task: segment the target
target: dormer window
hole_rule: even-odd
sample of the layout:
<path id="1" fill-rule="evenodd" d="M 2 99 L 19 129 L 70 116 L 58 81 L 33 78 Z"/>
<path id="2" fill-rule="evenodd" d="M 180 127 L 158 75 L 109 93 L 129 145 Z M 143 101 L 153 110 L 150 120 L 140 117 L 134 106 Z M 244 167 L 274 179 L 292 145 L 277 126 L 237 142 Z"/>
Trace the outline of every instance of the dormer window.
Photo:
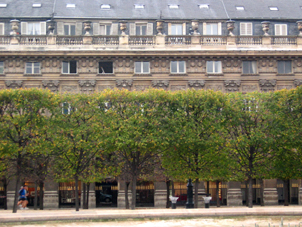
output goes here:
<path id="1" fill-rule="evenodd" d="M 101 9 L 111 9 L 111 5 L 109 4 L 102 4 L 101 7 Z"/>
<path id="2" fill-rule="evenodd" d="M 32 6 L 34 8 L 40 8 L 41 7 L 41 3 L 33 3 Z"/>
<path id="3" fill-rule="evenodd" d="M 141 4 L 134 4 L 135 9 L 144 9 L 145 7 L 145 5 Z"/>
<path id="4" fill-rule="evenodd" d="M 209 9 L 209 5 L 207 4 L 200 4 L 197 6 L 201 9 Z"/>
<path id="5" fill-rule="evenodd" d="M 168 5 L 170 9 L 178 9 L 179 7 L 179 5 L 173 4 L 169 5 Z"/>
<path id="6" fill-rule="evenodd" d="M 67 5 L 66 3 L 66 8 L 75 8 L 75 4 L 68 3 Z"/>
<path id="7" fill-rule="evenodd" d="M 244 11 L 245 10 L 244 6 L 236 6 L 236 10 L 239 11 Z"/>
<path id="8" fill-rule="evenodd" d="M 272 11 L 278 11 L 279 10 L 278 7 L 274 6 L 272 6 L 268 8 Z"/>
<path id="9" fill-rule="evenodd" d="M 0 8 L 6 8 L 7 6 L 8 5 L 4 3 L 0 3 Z"/>

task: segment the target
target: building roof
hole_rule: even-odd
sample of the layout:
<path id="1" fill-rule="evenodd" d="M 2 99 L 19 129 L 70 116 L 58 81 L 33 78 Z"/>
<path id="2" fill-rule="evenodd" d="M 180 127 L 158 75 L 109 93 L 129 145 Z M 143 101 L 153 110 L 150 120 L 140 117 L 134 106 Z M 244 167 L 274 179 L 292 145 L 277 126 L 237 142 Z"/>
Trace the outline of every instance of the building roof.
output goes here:
<path id="1" fill-rule="evenodd" d="M 115 19 L 119 20 L 124 19 L 169 19 L 173 20 L 194 19 L 257 19 L 290 19 L 297 20 L 302 19 L 302 2 L 298 0 L 206 0 L 115 0 L 27 0 L 0 0 L 0 4 L 7 4 L 6 7 L 0 8 L 0 18 L 24 18 L 33 17 L 31 18 L 41 17 L 50 18 L 53 12 L 55 18 L 84 18 L 91 19 L 95 18 L 102 19 Z M 110 9 L 101 9 L 101 4 L 110 5 Z M 41 7 L 32 7 L 33 3 L 41 3 Z M 135 8 L 135 3 L 145 7 Z M 169 5 L 175 5 L 179 8 L 169 8 Z M 278 10 L 270 10 L 270 7 L 277 7 Z M 241 10 L 237 10 L 235 6 L 242 6 Z M 74 4 L 74 7 L 67 7 L 67 4 Z"/>

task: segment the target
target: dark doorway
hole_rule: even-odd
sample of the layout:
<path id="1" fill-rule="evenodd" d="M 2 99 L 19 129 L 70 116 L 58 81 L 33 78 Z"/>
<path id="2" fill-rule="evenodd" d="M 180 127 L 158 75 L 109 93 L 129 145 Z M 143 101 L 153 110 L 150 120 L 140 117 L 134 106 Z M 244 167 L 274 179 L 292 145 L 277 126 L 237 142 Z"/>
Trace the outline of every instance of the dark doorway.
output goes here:
<path id="1" fill-rule="evenodd" d="M 96 203 L 96 207 L 117 207 L 117 200 L 118 190 L 117 181 L 113 179 L 107 179 L 106 181 L 99 183 L 95 183 L 95 187 Z"/>
<path id="2" fill-rule="evenodd" d="M 71 208 L 75 207 L 75 200 L 76 196 L 75 191 L 75 182 L 65 182 L 63 183 L 59 183 L 59 205 L 60 209 L 62 207 Z M 81 203 L 81 182 L 79 181 L 78 185 L 79 203 Z"/>
<path id="3" fill-rule="evenodd" d="M 153 182 L 143 181 L 139 181 L 137 182 L 136 191 L 136 206 L 139 207 L 154 207 L 154 186 Z"/>

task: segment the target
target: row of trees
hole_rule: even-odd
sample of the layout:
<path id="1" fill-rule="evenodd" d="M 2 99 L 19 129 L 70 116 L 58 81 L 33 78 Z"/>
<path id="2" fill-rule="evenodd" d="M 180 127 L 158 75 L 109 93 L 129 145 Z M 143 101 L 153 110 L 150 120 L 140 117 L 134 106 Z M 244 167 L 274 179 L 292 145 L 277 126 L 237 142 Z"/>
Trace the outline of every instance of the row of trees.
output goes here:
<path id="1" fill-rule="evenodd" d="M 277 178 L 285 180 L 301 178 L 301 144 L 302 86 L 292 90 L 284 90 L 272 93 L 253 93 L 245 94 L 237 93 L 225 94 L 208 90 L 191 90 L 175 92 L 160 90 L 150 90 L 142 92 L 123 90 L 109 90 L 102 93 L 90 94 L 54 94 L 49 91 L 33 89 L 25 90 L 0 90 L 0 176 L 6 186 L 11 179 L 16 179 L 13 213 L 17 211 L 16 203 L 21 179 L 30 178 L 42 187 L 45 180 L 50 177 L 59 182 L 66 181 L 75 181 L 76 194 L 78 196 L 78 181 L 84 182 L 87 193 L 84 197 L 84 207 L 88 208 L 89 183 L 102 181 L 106 176 L 115 176 L 126 182 L 126 192 L 131 181 L 132 195 L 131 208 L 135 209 L 136 197 L 136 179 L 161 180 L 184 180 L 189 178 L 195 181 L 195 194 L 197 194 L 199 181 L 246 181 L 249 185 L 248 205 L 252 208 L 252 179 L 264 179 Z M 43 208 L 43 194 L 40 192 L 40 208 Z M 79 200 L 76 196 L 76 210 L 79 211 Z M 128 193 L 125 193 L 127 207 Z M 195 206 L 199 203 L 195 196 Z"/>

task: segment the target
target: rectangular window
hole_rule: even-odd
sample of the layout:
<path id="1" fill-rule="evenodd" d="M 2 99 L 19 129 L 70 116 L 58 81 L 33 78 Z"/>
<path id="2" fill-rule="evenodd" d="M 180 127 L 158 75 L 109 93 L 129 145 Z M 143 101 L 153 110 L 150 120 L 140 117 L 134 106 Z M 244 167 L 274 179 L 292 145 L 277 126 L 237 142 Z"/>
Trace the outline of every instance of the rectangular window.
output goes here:
<path id="1" fill-rule="evenodd" d="M 222 72 L 221 61 L 207 61 L 207 73 L 220 73 Z"/>
<path id="2" fill-rule="evenodd" d="M 104 25 L 100 25 L 100 35 L 107 35 L 105 36 L 111 35 L 111 24 L 102 24 Z"/>
<path id="3" fill-rule="evenodd" d="M 171 61 L 171 73 L 184 73 L 186 72 L 185 67 L 185 61 Z"/>
<path id="4" fill-rule="evenodd" d="M 150 73 L 150 63 L 148 62 L 135 62 L 135 73 L 138 74 Z"/>
<path id="5" fill-rule="evenodd" d="M 291 61 L 278 61 L 278 73 L 281 74 L 288 74 L 292 72 L 292 68 Z"/>
<path id="6" fill-rule="evenodd" d="M 253 35 L 252 27 L 252 23 L 240 23 L 240 35 Z"/>
<path id="7" fill-rule="evenodd" d="M 147 31 L 147 25 L 145 24 L 136 24 L 136 34 L 137 36 L 142 35 L 146 35 Z"/>
<path id="8" fill-rule="evenodd" d="M 77 72 L 77 62 L 75 61 L 63 61 L 62 64 L 62 73 L 65 74 L 76 74 Z"/>
<path id="9" fill-rule="evenodd" d="M 183 25 L 181 24 L 171 24 L 171 34 L 169 35 L 183 35 Z"/>
<path id="10" fill-rule="evenodd" d="M 0 23 L 0 35 L 4 35 L 4 30 L 5 26 L 4 28 L 4 23 Z"/>
<path id="11" fill-rule="evenodd" d="M 218 23 L 207 23 L 206 26 L 206 35 L 218 35 Z"/>
<path id="12" fill-rule="evenodd" d="M 62 104 L 62 113 L 65 114 L 70 114 L 71 110 L 71 107 L 69 103 L 65 102 Z"/>
<path id="13" fill-rule="evenodd" d="M 113 72 L 113 62 L 99 62 L 99 74 L 112 74 Z"/>
<path id="14" fill-rule="evenodd" d="M 242 64 L 243 70 L 243 74 L 256 74 L 257 72 L 257 65 L 256 61 L 243 61 Z"/>
<path id="15" fill-rule="evenodd" d="M 27 34 L 30 35 L 40 35 L 41 33 L 41 29 L 40 29 L 41 27 L 40 22 L 28 22 L 28 30 Z"/>
<path id="16" fill-rule="evenodd" d="M 275 24 L 275 35 L 278 36 L 286 36 L 287 34 L 287 24 Z"/>
<path id="17" fill-rule="evenodd" d="M 0 61 L 0 74 L 4 74 L 4 62 L 2 61 Z"/>
<path id="18" fill-rule="evenodd" d="M 26 62 L 26 66 L 25 73 L 28 74 L 40 74 L 40 62 Z"/>
<path id="19" fill-rule="evenodd" d="M 75 36 L 75 34 L 76 26 L 73 24 L 64 24 L 64 35 L 68 35 Z"/>

